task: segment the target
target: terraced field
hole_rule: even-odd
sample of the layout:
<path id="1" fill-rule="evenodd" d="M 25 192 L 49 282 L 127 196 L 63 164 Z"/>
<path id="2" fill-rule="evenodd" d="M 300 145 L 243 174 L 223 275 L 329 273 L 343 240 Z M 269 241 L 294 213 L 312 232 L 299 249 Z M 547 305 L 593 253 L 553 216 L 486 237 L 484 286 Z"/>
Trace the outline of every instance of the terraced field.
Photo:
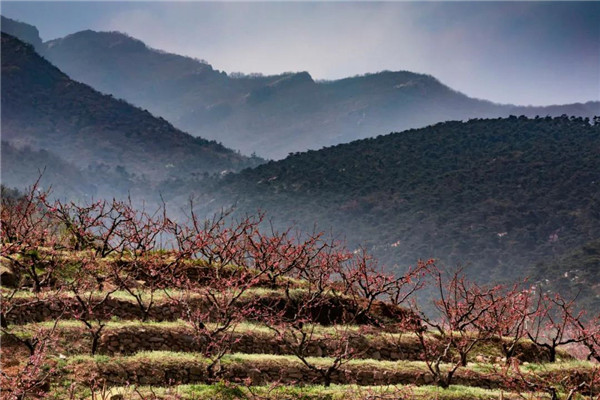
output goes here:
<path id="1" fill-rule="evenodd" d="M 571 306 L 558 298 L 537 297 L 522 288 L 482 287 L 466 281 L 460 273 L 442 274 L 432 261 L 419 262 L 402 276 L 391 276 L 365 253 L 349 251 L 317 235 L 299 240 L 285 233 L 259 231 L 260 218 L 227 223 L 224 218 L 178 226 L 165 218 L 128 210 L 123 204 L 99 205 L 83 209 L 74 205 L 50 204 L 32 195 L 2 208 L 2 395 L 6 399 L 365 399 L 599 399 L 600 377 L 598 363 L 577 360 L 571 353 L 597 360 L 598 328 L 596 322 L 576 318 Z M 413 293 L 428 284 L 439 290 L 439 297 L 431 300 L 439 315 L 431 316 L 409 301 Z M 175 238 L 168 251 L 157 246 L 159 231 Z"/>

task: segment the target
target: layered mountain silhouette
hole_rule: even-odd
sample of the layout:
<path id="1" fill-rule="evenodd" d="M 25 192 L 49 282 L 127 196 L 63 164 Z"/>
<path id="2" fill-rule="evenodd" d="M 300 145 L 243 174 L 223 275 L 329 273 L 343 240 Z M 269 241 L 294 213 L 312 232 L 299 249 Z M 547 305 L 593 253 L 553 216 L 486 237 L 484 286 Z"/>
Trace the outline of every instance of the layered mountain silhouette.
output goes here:
<path id="1" fill-rule="evenodd" d="M 272 76 L 228 74 L 215 70 L 205 61 L 185 57 L 150 48 L 140 41 L 120 32 L 98 32 L 86 30 L 40 44 L 39 36 L 32 34 L 34 27 L 27 30 L 21 27 L 12 31 L 15 35 L 28 31 L 23 39 L 34 44 L 40 53 L 75 80 L 85 83 L 102 92 L 111 94 L 165 118 L 177 127 L 195 135 L 218 141 L 245 154 L 255 153 L 260 156 L 275 159 L 283 158 L 290 153 L 328 146 L 377 135 L 383 132 L 398 131 L 448 120 L 461 120 L 477 117 L 497 117 L 513 115 L 540 116 L 554 116 L 567 115 L 589 117 L 600 113 L 600 101 L 544 107 L 519 107 L 470 98 L 444 85 L 432 76 L 403 71 L 387 71 L 333 81 L 316 81 L 306 72 L 288 73 Z"/>
<path id="2" fill-rule="evenodd" d="M 215 142 L 194 137 L 175 128 L 168 122 L 130 104 L 98 92 L 86 85 L 74 81 L 35 52 L 33 47 L 3 32 L 1 45 L 2 55 L 2 139 L 18 149 L 28 147 L 33 151 L 44 150 L 81 170 L 96 172 L 100 175 L 114 173 L 129 180 L 155 184 L 170 179 L 192 179 L 200 175 L 235 170 L 256 164 L 256 160 L 249 159 Z"/>
<path id="3" fill-rule="evenodd" d="M 239 214 L 263 210 L 282 229 L 293 223 L 301 230 L 331 230 L 347 240 L 349 247 L 365 246 L 388 265 L 408 266 L 420 258 L 434 257 L 447 267 L 465 266 L 472 276 L 487 280 L 508 280 L 527 275 L 538 281 L 549 279 L 554 287 L 569 285 L 585 294 L 589 304 L 597 305 L 596 257 L 580 263 L 584 256 L 596 251 L 600 231 L 600 119 L 586 119 L 600 113 L 600 102 L 544 107 L 518 107 L 469 98 L 429 76 L 407 72 L 384 72 L 328 82 L 317 82 L 306 72 L 266 76 L 226 75 L 200 60 L 162 52 L 122 33 L 84 31 L 42 44 L 34 27 L 2 20 L 3 28 L 33 44 L 29 46 L 9 35 L 2 34 L 2 141 L 2 173 L 17 183 L 50 164 L 47 173 L 67 193 L 110 193 L 111 186 L 121 192 L 146 186 L 181 201 L 193 190 L 208 213 L 233 204 Z M 214 174 L 257 165 L 262 160 L 245 157 L 220 145 L 217 141 L 244 152 L 275 158 L 289 157 L 231 174 Z M 193 137 L 175 128 L 172 124 L 213 141 Z M 375 137 L 378 133 L 405 130 L 399 133 Z M 432 124 L 424 128 L 403 130 Z"/>
<path id="4" fill-rule="evenodd" d="M 529 268 L 538 262 L 549 260 L 600 236 L 600 118 L 594 125 L 587 119 L 565 117 L 529 119 L 525 117 L 501 119 L 479 119 L 466 122 L 449 122 L 299 154 L 227 177 L 215 183 L 215 192 L 236 205 L 241 214 L 262 209 L 282 228 L 293 223 L 302 230 L 312 230 L 316 221 L 318 230 L 337 232 L 353 248 L 363 245 L 388 264 L 412 265 L 420 258 L 435 258 L 448 268 L 465 267 L 470 274 L 485 280 L 513 280 L 519 276 L 534 275 Z"/>
<path id="5" fill-rule="evenodd" d="M 377 135 L 383 132 L 398 131 L 448 120 L 459 120 L 477 117 L 496 117 L 513 115 L 542 116 L 559 116 L 563 114 L 589 117 L 600 113 L 600 102 L 549 107 L 520 107 L 494 104 L 490 102 L 471 98 L 447 87 L 431 76 L 404 71 L 394 72 L 388 71 L 327 82 L 317 82 L 306 72 L 266 76 L 229 75 L 215 70 L 206 62 L 163 52 L 148 47 L 142 42 L 119 32 L 96 32 L 88 30 L 44 43 L 44 56 L 75 79 L 149 110 L 190 133 L 218 141 L 245 154 L 255 153 L 266 158 L 279 159 L 293 152 L 319 148 Z"/>

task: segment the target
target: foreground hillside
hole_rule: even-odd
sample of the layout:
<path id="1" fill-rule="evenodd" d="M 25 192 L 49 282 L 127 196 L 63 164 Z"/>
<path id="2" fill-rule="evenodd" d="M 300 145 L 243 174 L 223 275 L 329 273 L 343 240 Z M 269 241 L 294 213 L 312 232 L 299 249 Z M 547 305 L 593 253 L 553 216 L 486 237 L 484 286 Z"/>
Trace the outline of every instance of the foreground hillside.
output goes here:
<path id="1" fill-rule="evenodd" d="M 264 76 L 229 75 L 214 69 L 206 62 L 148 48 L 143 42 L 118 32 L 96 32 L 87 30 L 41 44 L 40 50 L 44 56 L 74 79 L 90 85 L 96 89 L 126 100 L 165 118 L 176 126 L 194 134 L 220 142 L 245 154 L 255 153 L 265 158 L 280 159 L 293 152 L 315 149 L 372 136 L 381 133 L 425 126 L 437 122 L 478 117 L 499 117 L 513 114 L 531 116 L 559 116 L 563 114 L 587 117 L 600 114 L 600 103 L 594 102 L 546 107 L 523 107 L 496 104 L 468 97 L 449 88 L 431 76 L 405 71 L 388 71 L 326 82 L 316 81 L 306 72 Z"/>
<path id="2" fill-rule="evenodd" d="M 229 176 L 214 185 L 242 211 L 261 209 L 283 226 L 292 222 L 310 231 L 316 221 L 320 229 L 342 233 L 350 246 L 364 245 L 390 264 L 410 265 L 418 257 L 433 257 L 448 265 L 463 265 L 475 276 L 493 279 L 530 275 L 528 267 L 600 237 L 600 189 L 598 173 L 600 169 L 600 126 L 578 118 L 542 118 L 532 119 L 511 117 L 507 119 L 478 120 L 442 123 L 426 128 L 402 132 L 295 155 Z"/>
<path id="3" fill-rule="evenodd" d="M 205 222 L 193 216 L 186 223 L 174 223 L 166 214 L 134 210 L 129 202 L 98 202 L 84 205 L 51 200 L 35 186 L 24 196 L 3 197 L 0 211 L 2 220 L 0 312 L 2 397 L 8 399 L 291 399 L 518 399 L 597 399 L 600 388 L 600 316 L 578 314 L 572 301 L 519 286 L 482 286 L 467 280 L 461 272 L 443 271 L 431 261 L 420 261 L 401 276 L 388 274 L 366 252 L 353 252 L 319 234 L 298 238 L 287 232 L 260 232 L 261 216 L 232 221 L 225 214 Z M 436 315 L 427 315 L 409 298 L 428 284 L 439 293 L 430 300 Z M 591 361 L 576 361 L 571 352 Z M 170 243 L 163 241 L 166 234 L 173 235 Z"/>
<path id="4" fill-rule="evenodd" d="M 100 180 L 105 177 L 130 183 L 136 181 L 153 184 L 169 179 L 190 179 L 205 174 L 237 169 L 256 164 L 254 160 L 244 157 L 214 142 L 191 136 L 176 129 L 167 122 L 112 96 L 100 94 L 88 86 L 75 82 L 35 52 L 32 47 L 9 35 L 2 33 L 2 139 L 20 149 L 29 146 L 34 151 L 42 149 L 50 152 L 64 164 L 71 164 L 86 173 L 97 171 L 96 177 Z M 40 161 L 23 165 L 23 170 L 42 169 L 47 166 Z M 35 174 L 25 181 L 21 181 L 21 185 L 35 181 Z M 92 180 L 81 184 L 84 186 L 98 183 Z"/>

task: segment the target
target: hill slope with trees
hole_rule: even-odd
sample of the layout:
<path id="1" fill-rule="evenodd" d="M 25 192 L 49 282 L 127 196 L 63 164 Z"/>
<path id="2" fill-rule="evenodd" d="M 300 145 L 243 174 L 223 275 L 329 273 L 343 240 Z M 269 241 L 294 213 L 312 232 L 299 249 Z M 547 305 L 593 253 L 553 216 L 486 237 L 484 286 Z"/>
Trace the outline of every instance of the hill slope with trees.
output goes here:
<path id="1" fill-rule="evenodd" d="M 12 36 L 2 33 L 2 138 L 17 148 L 30 147 L 34 150 L 44 149 L 82 170 L 103 172 L 110 171 L 126 178 L 154 184 L 170 179 L 193 179 L 204 174 L 238 169 L 257 164 L 257 160 L 245 157 L 212 141 L 194 137 L 175 128 L 166 121 L 109 95 L 104 95 L 85 85 L 74 81 L 36 53 L 31 45 L 25 44 Z M 23 184 L 32 184 L 33 178 Z"/>
<path id="2" fill-rule="evenodd" d="M 475 276 L 492 280 L 529 274 L 528 266 L 552 258 L 600 237 L 600 126 L 580 118 L 539 118 L 511 117 L 506 119 L 487 119 L 445 123 L 293 155 L 281 161 L 269 163 L 231 175 L 213 185 L 241 211 L 264 210 L 277 222 L 285 225 L 292 222 L 309 231 L 317 221 L 319 230 L 330 229 L 345 236 L 351 247 L 363 245 L 389 264 L 409 265 L 419 258 L 437 258 L 447 265 L 464 265 Z"/>

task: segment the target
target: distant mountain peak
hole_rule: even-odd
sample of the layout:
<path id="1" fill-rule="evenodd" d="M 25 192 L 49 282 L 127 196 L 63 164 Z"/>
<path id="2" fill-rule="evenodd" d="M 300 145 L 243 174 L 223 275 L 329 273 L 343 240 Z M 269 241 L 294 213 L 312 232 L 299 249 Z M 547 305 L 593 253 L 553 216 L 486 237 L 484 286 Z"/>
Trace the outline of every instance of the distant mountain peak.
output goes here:
<path id="1" fill-rule="evenodd" d="M 145 47 L 138 41 L 120 33 L 86 32 L 66 37 L 58 46 L 49 46 L 45 56 L 69 75 L 102 91 L 125 99 L 169 120 L 177 126 L 196 135 L 207 137 L 248 154 L 255 153 L 267 158 L 281 158 L 292 152 L 314 149 L 396 130 L 420 127 L 441 121 L 473 118 L 507 116 L 511 114 L 540 115 L 576 115 L 589 116 L 597 114 L 598 103 L 547 108 L 532 108 L 495 104 L 488 101 L 472 98 L 451 88 L 430 75 L 402 70 L 388 70 L 330 81 L 313 80 L 308 72 L 288 72 L 276 75 L 225 73 L 214 70 L 204 62 Z M 94 44 L 102 38 L 102 46 Z M 85 36 L 92 36 L 86 43 Z"/>
<path id="2" fill-rule="evenodd" d="M 273 82 L 268 85 L 274 87 L 279 87 L 299 84 L 310 83 L 315 83 L 313 79 L 309 73 L 305 71 L 301 72 L 293 73 L 286 73 L 282 75 L 280 79 L 278 79 Z"/>
<path id="3" fill-rule="evenodd" d="M 45 42 L 46 49 L 60 52 L 62 48 L 66 48 L 70 51 L 77 50 L 84 54 L 89 53 L 106 52 L 109 54 L 122 54 L 127 56 L 136 55 L 140 55 L 145 56 L 154 55 L 159 57 L 168 58 L 172 61 L 176 60 L 180 62 L 193 63 L 199 65 L 204 69 L 212 70 L 212 66 L 203 60 L 169 53 L 150 47 L 140 40 L 133 37 L 126 33 L 118 31 L 96 31 L 88 29 L 68 35 L 64 37 Z"/>
<path id="4" fill-rule="evenodd" d="M 81 42 L 82 45 L 87 46 L 91 45 L 98 49 L 108 50 L 116 48 L 123 51 L 142 51 L 151 49 L 141 41 L 121 32 L 115 31 L 96 31 L 88 29 L 68 35 L 63 38 L 53 40 L 48 42 L 48 47 L 51 48 L 59 45 L 67 41 Z"/>
<path id="5" fill-rule="evenodd" d="M 24 42 L 28 43 L 32 45 L 39 51 L 42 47 L 42 41 L 39 35 L 39 30 L 34 26 L 20 21 L 14 20 L 0 15 L 0 23 L 1 31 L 11 35 L 19 39 Z"/>

